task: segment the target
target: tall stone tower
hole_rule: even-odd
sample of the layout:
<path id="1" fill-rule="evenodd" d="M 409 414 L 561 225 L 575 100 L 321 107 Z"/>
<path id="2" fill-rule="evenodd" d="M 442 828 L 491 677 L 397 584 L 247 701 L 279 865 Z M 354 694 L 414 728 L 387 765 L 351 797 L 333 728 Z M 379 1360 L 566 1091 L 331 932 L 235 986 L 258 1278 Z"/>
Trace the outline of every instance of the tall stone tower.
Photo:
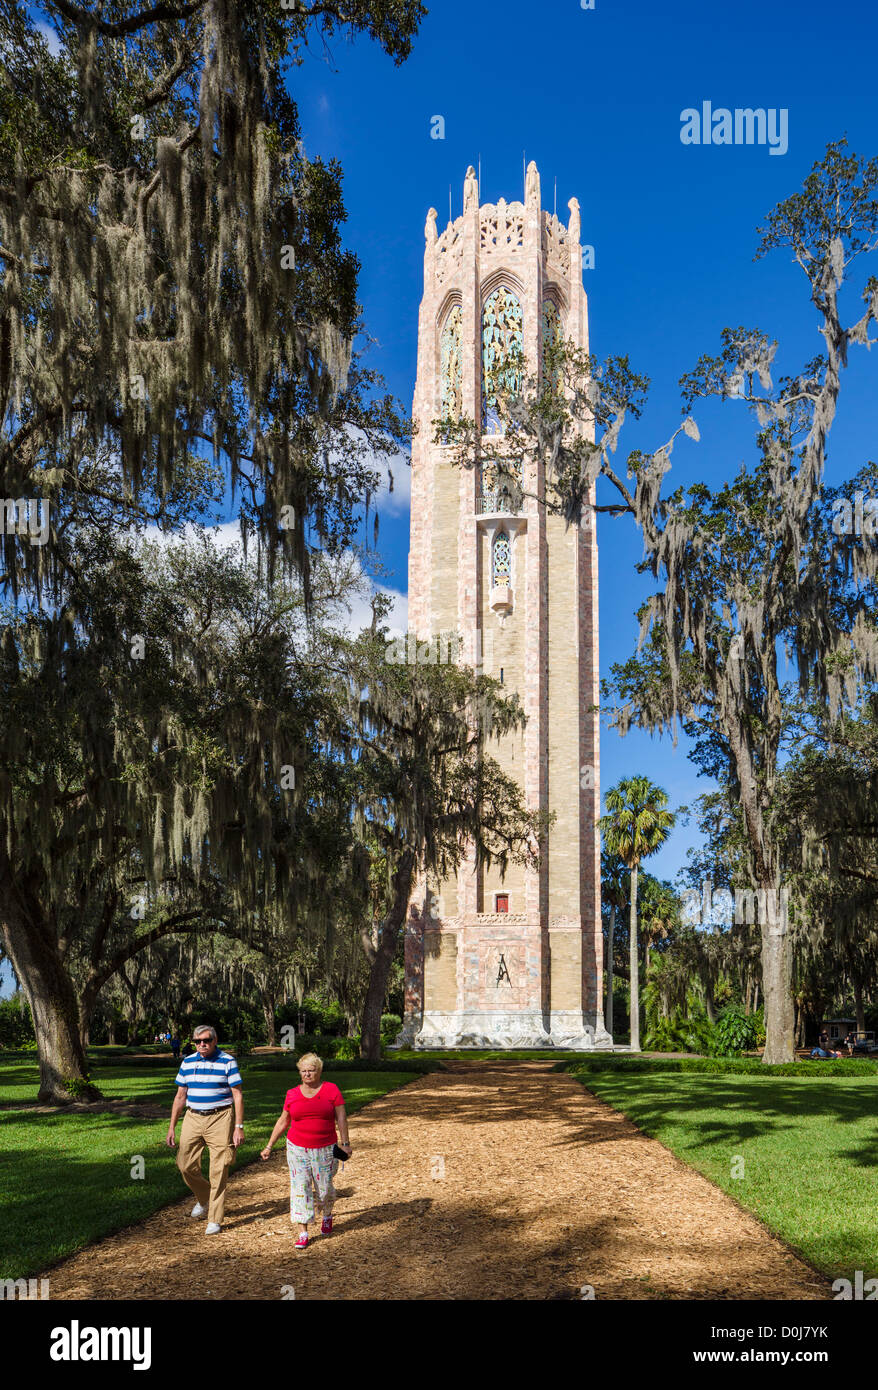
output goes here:
<path id="1" fill-rule="evenodd" d="M 475 171 L 467 170 L 462 214 L 438 236 L 435 209 L 428 213 L 414 408 L 409 575 L 409 629 L 423 639 L 458 630 L 466 659 L 519 693 L 527 715 L 526 730 L 489 746 L 501 766 L 523 786 L 527 805 L 556 812 L 540 872 L 511 867 L 505 878 L 477 867 L 471 853 L 453 881 L 418 884 L 406 927 L 406 1010 L 398 1044 L 420 1047 L 610 1046 L 603 1020 L 599 830 L 599 723 L 592 707 L 598 704 L 597 553 L 591 508 L 579 529 L 546 512 L 544 479 L 536 460 L 524 463 L 524 478 L 498 479 L 496 472 L 452 466 L 451 450 L 433 442 L 433 421 L 442 416 L 481 419 L 483 435 L 501 431 L 494 392 L 515 373 L 515 350 L 522 352 L 529 372 L 541 361 L 543 342 L 560 337 L 588 350 L 587 307 L 582 281 L 579 204 L 572 198 L 568 227 L 541 209 L 539 175 L 533 162 L 526 173 L 525 201 L 480 205 Z"/>

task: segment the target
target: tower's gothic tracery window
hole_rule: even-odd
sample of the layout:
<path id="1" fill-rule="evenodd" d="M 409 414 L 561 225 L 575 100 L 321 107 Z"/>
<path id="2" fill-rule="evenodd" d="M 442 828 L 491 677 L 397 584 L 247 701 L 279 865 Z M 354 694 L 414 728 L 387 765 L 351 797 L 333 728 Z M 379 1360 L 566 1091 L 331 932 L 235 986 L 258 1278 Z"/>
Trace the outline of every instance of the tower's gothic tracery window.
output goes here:
<path id="1" fill-rule="evenodd" d="M 482 427 L 484 432 L 491 434 L 503 433 L 503 427 L 498 410 L 498 391 L 502 388 L 514 391 L 520 390 L 523 346 L 522 315 L 520 302 L 510 289 L 501 286 L 490 295 L 484 306 L 482 322 Z"/>
<path id="2" fill-rule="evenodd" d="M 511 549 L 509 537 L 506 533 L 501 531 L 494 539 L 492 549 L 492 587 L 511 586 Z"/>
<path id="3" fill-rule="evenodd" d="M 440 340 L 441 376 L 441 417 L 459 420 L 462 413 L 462 310 L 460 305 L 455 304 L 447 315 Z"/>

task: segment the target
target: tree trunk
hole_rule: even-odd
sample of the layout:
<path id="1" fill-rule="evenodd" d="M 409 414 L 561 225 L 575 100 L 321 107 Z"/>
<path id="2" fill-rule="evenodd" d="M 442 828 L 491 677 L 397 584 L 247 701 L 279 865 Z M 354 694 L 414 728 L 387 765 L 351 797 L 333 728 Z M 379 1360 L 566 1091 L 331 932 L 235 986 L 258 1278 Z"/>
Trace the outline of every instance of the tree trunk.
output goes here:
<path id="1" fill-rule="evenodd" d="M 608 938 L 608 954 L 606 975 L 607 987 L 607 994 L 605 1014 L 605 1026 L 608 1033 L 612 1036 L 613 1030 L 613 1006 L 615 915 L 616 911 L 615 904 L 610 904 L 610 920 Z"/>
<path id="2" fill-rule="evenodd" d="M 398 945 L 400 930 L 404 923 L 411 890 L 415 858 L 411 850 L 405 849 L 402 854 L 399 866 L 394 875 L 392 904 L 382 923 L 379 941 L 371 967 L 369 983 L 363 1010 L 360 1056 L 368 1060 L 380 1060 L 380 1021 L 386 996 L 390 972 Z"/>
<path id="3" fill-rule="evenodd" d="M 89 979 L 82 990 L 79 1001 L 79 1030 L 83 1048 L 88 1047 L 90 1032 L 90 1022 L 96 1005 L 99 989 L 94 988 L 93 981 Z"/>
<path id="4" fill-rule="evenodd" d="M 276 1000 L 274 994 L 263 989 L 260 994 L 267 1035 L 267 1046 L 276 1046 Z"/>
<path id="5" fill-rule="evenodd" d="M 639 981 L 637 905 L 637 889 L 638 867 L 636 863 L 631 869 L 631 894 L 629 924 L 630 943 L 629 956 L 630 980 L 630 1003 L 629 1007 L 630 1027 L 630 1052 L 640 1051 Z"/>
<path id="6" fill-rule="evenodd" d="M 79 1028 L 79 1018 L 75 988 L 45 921 L 36 924 L 25 920 L 7 891 L 5 912 L 0 928 L 4 948 L 23 987 L 30 1006 L 34 1024 L 40 1070 L 39 1101 L 52 1104 L 65 1104 L 77 1099 L 96 1100 L 102 1098 L 99 1090 L 89 1083 L 87 1062 Z"/>
<path id="7" fill-rule="evenodd" d="M 765 884 L 760 894 L 763 988 L 765 1007 L 766 1042 L 762 1063 L 768 1065 L 795 1061 L 793 996 L 792 991 L 793 969 L 793 951 L 786 911 L 778 888 Z"/>
<path id="8" fill-rule="evenodd" d="M 853 978 L 853 985 L 857 1031 L 861 1033 L 865 1030 L 865 1016 L 864 1009 L 862 977 L 857 973 Z"/>
<path id="9" fill-rule="evenodd" d="M 117 1019 L 109 1019 L 107 1024 L 109 1044 L 113 1046 L 117 1045 Z"/>
<path id="10" fill-rule="evenodd" d="M 716 1021 L 716 1011 L 711 988 L 709 983 L 705 983 L 704 988 L 704 1000 L 708 1021 L 712 1026 Z"/>

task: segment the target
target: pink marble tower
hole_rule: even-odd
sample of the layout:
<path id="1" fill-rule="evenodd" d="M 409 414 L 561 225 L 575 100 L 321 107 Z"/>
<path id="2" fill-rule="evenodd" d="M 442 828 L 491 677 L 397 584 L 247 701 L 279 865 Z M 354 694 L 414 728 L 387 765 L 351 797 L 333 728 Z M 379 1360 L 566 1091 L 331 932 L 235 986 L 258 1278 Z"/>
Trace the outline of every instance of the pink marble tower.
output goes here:
<path id="1" fill-rule="evenodd" d="M 588 350 L 587 307 L 582 281 L 579 206 L 572 198 L 568 227 L 541 209 L 539 174 L 533 162 L 527 170 L 525 201 L 480 205 L 475 173 L 466 171 L 463 214 L 438 235 L 435 209 L 428 212 L 415 396 L 409 572 L 409 628 L 422 639 L 458 630 L 469 665 L 480 653 L 484 670 L 520 694 L 528 719 L 526 729 L 489 749 L 523 787 L 528 806 L 556 812 L 539 872 L 510 868 L 504 880 L 467 859 L 453 881 L 420 883 L 409 910 L 406 937 L 406 1008 L 398 1044 L 420 1047 L 610 1047 L 603 1020 L 600 897 L 598 668 L 596 535 L 590 506 L 581 527 L 569 527 L 536 499 L 546 494 L 537 461 L 525 463 L 521 496 L 497 489 L 496 478 L 451 465 L 450 450 L 434 443 L 433 420 L 451 414 L 482 420 L 485 434 L 498 428 L 491 406 L 494 378 L 507 347 L 518 344 L 531 371 L 540 361 L 545 337 L 558 335 Z"/>

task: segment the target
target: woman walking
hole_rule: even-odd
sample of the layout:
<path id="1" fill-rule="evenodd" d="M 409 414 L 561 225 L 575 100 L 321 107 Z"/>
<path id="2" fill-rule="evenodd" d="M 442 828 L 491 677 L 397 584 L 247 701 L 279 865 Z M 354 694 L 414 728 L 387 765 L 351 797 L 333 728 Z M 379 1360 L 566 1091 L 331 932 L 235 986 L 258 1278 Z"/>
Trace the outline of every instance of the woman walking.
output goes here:
<path id="1" fill-rule="evenodd" d="M 332 1210 L 336 1195 L 332 1182 L 340 1161 L 334 1155 L 337 1124 L 342 1147 L 349 1157 L 352 1151 L 348 1136 L 347 1120 L 344 1098 L 332 1081 L 321 1082 L 323 1061 L 314 1053 L 308 1053 L 297 1062 L 302 1084 L 287 1092 L 283 1109 L 266 1147 L 261 1152 L 262 1160 L 268 1160 L 275 1143 L 287 1125 L 287 1156 L 290 1173 L 290 1214 L 293 1224 L 299 1223 L 300 1233 L 294 1248 L 305 1249 L 308 1244 L 308 1223 L 315 1217 L 314 1192 L 322 1213 L 321 1234 L 328 1235 L 332 1229 Z"/>

